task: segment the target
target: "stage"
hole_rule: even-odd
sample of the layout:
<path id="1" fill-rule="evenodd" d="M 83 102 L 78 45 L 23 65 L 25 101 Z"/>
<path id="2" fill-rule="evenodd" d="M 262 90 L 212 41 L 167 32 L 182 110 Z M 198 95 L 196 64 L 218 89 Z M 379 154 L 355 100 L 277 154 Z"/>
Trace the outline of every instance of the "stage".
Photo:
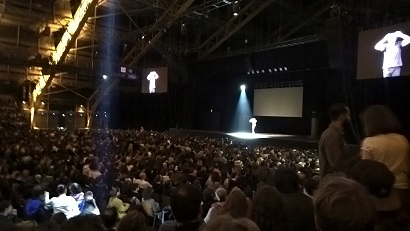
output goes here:
<path id="1" fill-rule="evenodd" d="M 280 147 L 286 147 L 290 148 L 293 147 L 297 147 L 305 149 L 317 149 L 319 139 L 308 136 L 289 135 L 283 134 L 255 133 L 257 134 L 247 133 L 227 133 L 216 131 L 187 130 L 183 129 L 176 129 L 172 128 L 168 130 L 170 135 L 186 135 L 207 137 L 220 138 L 224 138 L 229 137 L 234 139 L 243 141 L 246 144 L 251 146 L 264 145 L 272 145 Z"/>

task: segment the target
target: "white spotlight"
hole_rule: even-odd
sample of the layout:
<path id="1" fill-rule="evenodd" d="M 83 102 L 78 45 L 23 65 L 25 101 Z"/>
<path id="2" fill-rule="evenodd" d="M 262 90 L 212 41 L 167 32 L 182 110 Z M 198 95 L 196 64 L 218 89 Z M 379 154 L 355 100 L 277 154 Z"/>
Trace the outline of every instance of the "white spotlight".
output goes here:
<path id="1" fill-rule="evenodd" d="M 279 71 L 282 71 L 282 68 L 279 68 Z"/>
<path id="2" fill-rule="evenodd" d="M 109 77 L 107 75 L 103 75 L 103 79 L 105 80 Z"/>
<path id="3" fill-rule="evenodd" d="M 262 73 L 265 73 L 265 70 L 262 70 Z"/>
<path id="4" fill-rule="evenodd" d="M 287 71 L 288 70 L 287 67 L 284 67 L 284 70 Z"/>
<path id="5" fill-rule="evenodd" d="M 246 87 L 245 85 L 241 85 L 240 87 L 241 91 L 245 91 Z"/>
<path id="6" fill-rule="evenodd" d="M 24 101 L 21 102 L 24 104 L 26 104 L 26 102 Z"/>
<path id="7" fill-rule="evenodd" d="M 63 117 L 65 117 L 65 114 L 62 114 Z"/>
<path id="8" fill-rule="evenodd" d="M 272 69 L 269 69 L 269 72 L 272 73 Z"/>
<path id="9" fill-rule="evenodd" d="M 43 102 L 40 103 L 43 105 L 45 105 L 45 103 Z"/>

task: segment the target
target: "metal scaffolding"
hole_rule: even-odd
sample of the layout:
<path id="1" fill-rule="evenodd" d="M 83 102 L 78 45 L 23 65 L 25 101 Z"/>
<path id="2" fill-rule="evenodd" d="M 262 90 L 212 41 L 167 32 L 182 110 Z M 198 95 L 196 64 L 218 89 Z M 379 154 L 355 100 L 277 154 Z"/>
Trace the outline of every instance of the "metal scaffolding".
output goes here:
<path id="1" fill-rule="evenodd" d="M 237 16 L 231 18 L 225 25 L 212 35 L 204 42 L 199 46 L 199 50 L 198 55 L 200 59 L 203 59 L 214 51 L 228 39 L 237 32 L 250 21 L 272 3 L 275 0 L 254 0 L 249 3 L 239 11 Z"/>

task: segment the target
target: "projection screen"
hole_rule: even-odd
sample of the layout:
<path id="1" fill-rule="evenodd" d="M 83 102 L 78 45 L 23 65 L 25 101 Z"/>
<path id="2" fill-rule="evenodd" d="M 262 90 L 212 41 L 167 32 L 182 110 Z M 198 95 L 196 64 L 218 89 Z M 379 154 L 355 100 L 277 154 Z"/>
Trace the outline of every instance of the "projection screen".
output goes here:
<path id="1" fill-rule="evenodd" d="M 254 94 L 254 116 L 262 116 L 285 117 L 302 117 L 303 107 L 303 87 L 291 87 L 289 88 L 277 88 L 259 89 L 255 89 Z"/>

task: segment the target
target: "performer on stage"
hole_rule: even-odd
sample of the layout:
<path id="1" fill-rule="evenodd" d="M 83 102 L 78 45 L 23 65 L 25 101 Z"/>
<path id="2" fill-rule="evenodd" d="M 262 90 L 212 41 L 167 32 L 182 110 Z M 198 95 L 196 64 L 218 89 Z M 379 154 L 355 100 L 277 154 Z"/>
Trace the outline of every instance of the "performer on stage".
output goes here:
<path id="1" fill-rule="evenodd" d="M 252 134 L 255 134 L 255 130 L 257 121 L 255 118 L 251 118 L 249 121 L 252 125 Z"/>

